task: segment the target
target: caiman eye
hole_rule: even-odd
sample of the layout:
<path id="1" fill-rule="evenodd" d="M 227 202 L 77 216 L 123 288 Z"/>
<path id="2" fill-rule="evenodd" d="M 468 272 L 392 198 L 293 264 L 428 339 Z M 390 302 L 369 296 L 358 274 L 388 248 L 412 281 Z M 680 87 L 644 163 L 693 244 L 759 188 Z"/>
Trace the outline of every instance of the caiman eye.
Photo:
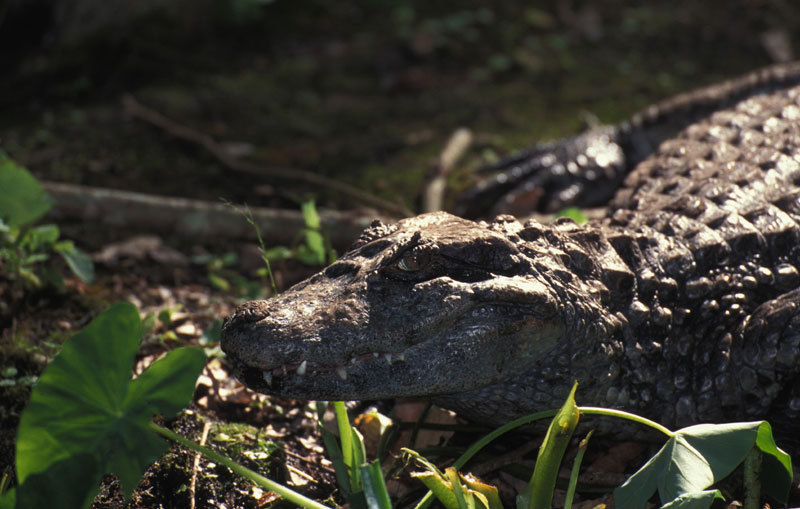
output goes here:
<path id="1" fill-rule="evenodd" d="M 406 252 L 397 263 L 397 267 L 402 271 L 411 272 L 418 271 L 427 266 L 432 261 L 432 255 L 430 250 L 426 249 L 413 249 Z"/>

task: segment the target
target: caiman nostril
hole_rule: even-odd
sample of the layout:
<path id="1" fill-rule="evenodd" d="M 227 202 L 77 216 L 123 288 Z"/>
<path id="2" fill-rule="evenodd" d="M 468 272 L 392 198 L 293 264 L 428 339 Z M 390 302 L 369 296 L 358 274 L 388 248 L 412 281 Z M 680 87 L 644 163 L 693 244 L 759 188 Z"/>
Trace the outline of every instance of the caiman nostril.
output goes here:
<path id="1" fill-rule="evenodd" d="M 241 305 L 235 310 L 233 314 L 226 318 L 223 323 L 223 326 L 226 326 L 233 321 L 244 323 L 251 323 L 259 321 L 270 316 L 270 313 L 267 306 L 265 306 L 263 301 L 251 301 Z"/>
<path id="2" fill-rule="evenodd" d="M 346 275 L 355 275 L 358 271 L 360 267 L 359 265 L 350 261 L 338 261 L 325 269 L 324 274 L 329 278 L 334 279 Z"/>

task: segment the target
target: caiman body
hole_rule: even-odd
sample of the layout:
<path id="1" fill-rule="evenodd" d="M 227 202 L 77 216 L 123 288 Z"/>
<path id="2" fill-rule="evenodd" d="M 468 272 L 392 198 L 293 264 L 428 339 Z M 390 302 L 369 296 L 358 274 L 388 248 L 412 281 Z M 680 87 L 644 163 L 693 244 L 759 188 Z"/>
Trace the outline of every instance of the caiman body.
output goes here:
<path id="1" fill-rule="evenodd" d="M 390 225 L 375 223 L 338 262 L 272 300 L 247 302 L 224 322 L 222 345 L 244 383 L 255 390 L 298 399 L 371 399 L 422 395 L 473 420 L 497 424 L 527 413 L 559 406 L 575 380 L 580 381 L 579 403 L 634 410 L 668 426 L 761 418 L 791 423 L 800 415 L 800 91 L 789 78 L 775 84 L 761 83 L 667 139 L 626 177 L 602 218 L 581 226 L 565 218 L 548 225 L 501 216 L 490 222 L 474 222 L 444 213 L 425 214 Z"/>

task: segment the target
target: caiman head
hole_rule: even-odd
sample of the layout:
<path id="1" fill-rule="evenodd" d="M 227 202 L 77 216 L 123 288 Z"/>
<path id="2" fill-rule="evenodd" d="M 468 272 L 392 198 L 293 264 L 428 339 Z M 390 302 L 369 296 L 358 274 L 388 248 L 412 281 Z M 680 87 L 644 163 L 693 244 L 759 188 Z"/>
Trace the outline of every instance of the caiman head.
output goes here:
<path id="1" fill-rule="evenodd" d="M 471 222 L 445 213 L 431 213 L 407 219 L 389 227 L 376 221 L 344 256 L 321 272 L 272 299 L 246 302 L 224 321 L 221 346 L 234 365 L 238 377 L 253 390 L 298 399 L 342 400 L 454 394 L 484 387 L 525 369 L 559 345 L 565 330 L 556 296 L 532 259 L 522 253 L 504 229 L 502 217 L 493 224 Z"/>

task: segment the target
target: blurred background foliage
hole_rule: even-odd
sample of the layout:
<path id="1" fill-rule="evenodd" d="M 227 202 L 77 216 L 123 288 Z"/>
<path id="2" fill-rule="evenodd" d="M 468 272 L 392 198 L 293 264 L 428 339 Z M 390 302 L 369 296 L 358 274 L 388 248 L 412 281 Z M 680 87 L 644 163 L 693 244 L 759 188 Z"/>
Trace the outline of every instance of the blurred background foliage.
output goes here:
<path id="1" fill-rule="evenodd" d="M 309 189 L 300 184 L 233 175 L 207 155 L 125 117 L 118 101 L 127 92 L 168 116 L 224 142 L 232 153 L 266 165 L 297 167 L 333 177 L 413 207 L 423 181 L 450 134 L 458 127 L 469 127 L 476 135 L 472 150 L 450 183 L 456 192 L 475 180 L 468 172 L 514 148 L 575 132 L 594 120 L 617 122 L 656 99 L 794 56 L 800 25 L 800 4 L 791 0 L 633 1 L 548 0 L 539 2 L 419 1 L 365 0 L 354 2 L 263 0 L 82 0 L 8 0 L 0 10 L 0 60 L 4 76 L 0 84 L 0 146 L 43 179 L 211 199 L 224 197 L 257 205 L 295 207 L 311 193 L 322 207 L 351 208 L 350 200 L 323 189 Z"/>

